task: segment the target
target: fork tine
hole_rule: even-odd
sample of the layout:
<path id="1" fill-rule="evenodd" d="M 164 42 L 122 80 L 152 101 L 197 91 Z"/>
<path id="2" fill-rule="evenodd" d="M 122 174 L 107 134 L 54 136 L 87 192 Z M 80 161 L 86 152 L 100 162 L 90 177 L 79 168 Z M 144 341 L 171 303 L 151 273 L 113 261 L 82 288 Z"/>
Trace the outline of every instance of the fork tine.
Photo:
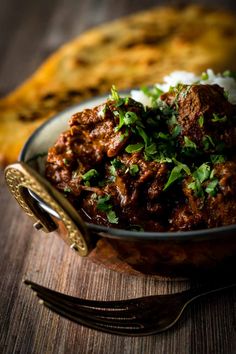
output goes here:
<path id="1" fill-rule="evenodd" d="M 127 335 L 132 336 L 148 335 L 150 331 L 145 331 L 140 325 L 136 325 L 131 323 L 126 323 L 118 324 L 113 321 L 109 324 L 107 321 L 101 322 L 94 318 L 89 318 L 81 316 L 79 317 L 72 312 L 66 310 L 58 304 L 56 305 L 50 301 L 46 301 L 42 300 L 42 304 L 54 312 L 60 315 L 81 325 L 97 330 L 108 333 L 127 336 Z"/>
<path id="2" fill-rule="evenodd" d="M 136 318 L 135 314 L 138 310 L 137 306 L 135 309 L 126 307 L 118 310 L 114 307 L 115 308 L 108 308 L 105 310 L 101 307 L 99 308 L 94 306 L 92 307 L 85 306 L 72 302 L 71 299 L 72 297 L 53 291 L 49 291 L 49 289 L 39 286 L 31 286 L 32 290 L 36 291 L 36 295 L 41 299 L 47 302 L 53 303 L 53 304 L 62 306 L 65 310 L 69 311 L 73 311 L 73 313 L 79 316 L 83 316 L 89 318 L 94 319 L 94 317 L 102 322 L 112 322 L 112 324 L 115 320 L 117 324 L 121 324 L 125 321 L 133 322 Z M 80 301 L 81 299 L 76 298 Z M 101 302 L 98 303 L 101 305 Z"/>
<path id="3" fill-rule="evenodd" d="M 134 325 L 136 318 L 132 313 L 132 312 L 128 310 L 113 311 L 91 308 L 93 309 L 81 307 L 67 301 L 61 298 L 59 293 L 56 297 L 50 294 L 37 292 L 36 295 L 42 300 L 46 303 L 53 305 L 60 308 L 68 313 L 72 314 L 78 318 L 83 318 L 89 320 L 96 321 L 100 323 L 118 325 L 122 325 L 125 327 L 129 326 Z"/>
<path id="4" fill-rule="evenodd" d="M 58 292 L 37 284 L 33 282 L 26 279 L 24 282 L 27 285 L 34 291 L 39 294 L 44 294 L 49 295 L 56 298 L 60 298 L 62 300 L 67 301 L 71 304 L 82 307 L 88 309 L 109 309 L 115 312 L 115 310 L 121 311 L 125 311 L 125 310 L 129 311 L 131 310 L 133 311 L 139 308 L 140 303 L 140 299 L 146 301 L 147 297 L 143 297 L 132 299 L 123 300 L 109 301 L 89 300 L 83 299 L 76 297 L 71 296 Z M 145 302 L 142 303 L 142 309 L 146 308 L 145 307 Z M 156 298 L 156 296 L 149 296 L 148 298 Z"/>

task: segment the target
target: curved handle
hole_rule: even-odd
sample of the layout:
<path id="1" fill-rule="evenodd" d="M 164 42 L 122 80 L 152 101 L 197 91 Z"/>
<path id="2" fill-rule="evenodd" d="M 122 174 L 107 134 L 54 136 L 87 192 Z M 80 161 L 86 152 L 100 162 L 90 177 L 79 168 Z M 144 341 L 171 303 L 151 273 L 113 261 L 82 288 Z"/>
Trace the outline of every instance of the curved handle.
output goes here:
<path id="1" fill-rule="evenodd" d="M 8 166 L 5 170 L 5 177 L 8 188 L 27 215 L 34 219 L 34 225 L 37 229 L 41 229 L 45 232 L 50 232 L 56 230 L 62 222 L 67 234 L 66 240 L 71 247 L 78 251 L 79 255 L 83 256 L 87 256 L 92 247 L 91 246 L 91 242 L 86 225 L 81 218 L 78 213 L 63 195 L 56 190 L 50 183 L 25 163 L 20 162 Z M 29 194 L 29 189 L 37 195 L 60 216 L 61 221 L 57 223 L 56 218 L 53 218 L 39 206 L 38 202 Z"/>

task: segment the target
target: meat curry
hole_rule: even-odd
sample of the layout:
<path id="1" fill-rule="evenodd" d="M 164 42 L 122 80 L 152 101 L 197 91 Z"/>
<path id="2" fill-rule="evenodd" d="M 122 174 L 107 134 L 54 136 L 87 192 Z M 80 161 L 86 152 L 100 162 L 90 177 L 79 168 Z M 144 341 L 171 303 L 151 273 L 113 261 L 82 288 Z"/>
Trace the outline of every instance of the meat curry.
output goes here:
<path id="1" fill-rule="evenodd" d="M 63 193 L 74 206 L 83 219 L 96 224 L 132 230 L 159 231 L 181 231 L 210 228 L 236 223 L 236 106 L 229 102 L 223 88 L 217 85 L 178 85 L 162 95 L 157 89 L 151 92 L 156 103 L 150 108 L 145 106 L 129 97 L 121 97 L 113 86 L 110 98 L 104 103 L 92 109 L 87 109 L 73 115 L 69 121 L 69 129 L 61 134 L 54 146 L 49 149 L 46 166 L 46 177 L 55 187 Z"/>

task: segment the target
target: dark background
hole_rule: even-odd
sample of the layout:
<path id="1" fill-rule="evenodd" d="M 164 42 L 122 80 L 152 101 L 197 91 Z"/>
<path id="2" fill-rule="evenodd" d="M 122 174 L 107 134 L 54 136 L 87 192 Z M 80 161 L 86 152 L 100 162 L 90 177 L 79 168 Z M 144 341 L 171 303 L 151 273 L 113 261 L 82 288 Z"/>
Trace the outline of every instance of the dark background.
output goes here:
<path id="1" fill-rule="evenodd" d="M 87 29 L 107 21 L 141 10 L 160 5 L 192 3 L 205 4 L 212 7 L 217 7 L 236 10 L 236 0 L 214 0 L 186 1 L 140 0 L 29 0 L 0 0 L 0 96 L 4 95 L 18 85 L 36 69 L 43 60 L 63 43 L 73 38 Z"/>

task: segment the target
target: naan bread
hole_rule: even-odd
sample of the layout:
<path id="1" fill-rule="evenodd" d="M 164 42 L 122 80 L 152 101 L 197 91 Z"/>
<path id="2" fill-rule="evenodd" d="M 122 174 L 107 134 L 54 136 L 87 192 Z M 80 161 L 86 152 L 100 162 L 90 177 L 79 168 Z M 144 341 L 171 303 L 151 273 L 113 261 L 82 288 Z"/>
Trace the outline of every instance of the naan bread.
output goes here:
<path id="1" fill-rule="evenodd" d="M 65 107 L 93 96 L 108 92 L 114 83 L 118 89 L 128 88 L 151 84 L 162 81 L 163 76 L 175 70 L 185 70 L 192 71 L 198 74 L 206 69 L 211 68 L 217 72 L 227 69 L 236 70 L 236 16 L 227 12 L 216 10 L 209 10 L 194 5 L 183 8 L 161 7 L 142 12 L 98 27 L 91 30 L 65 45 L 54 54 L 21 86 L 0 101 L 0 165 L 12 162 L 17 159 L 18 153 L 31 132 L 44 121 Z"/>

